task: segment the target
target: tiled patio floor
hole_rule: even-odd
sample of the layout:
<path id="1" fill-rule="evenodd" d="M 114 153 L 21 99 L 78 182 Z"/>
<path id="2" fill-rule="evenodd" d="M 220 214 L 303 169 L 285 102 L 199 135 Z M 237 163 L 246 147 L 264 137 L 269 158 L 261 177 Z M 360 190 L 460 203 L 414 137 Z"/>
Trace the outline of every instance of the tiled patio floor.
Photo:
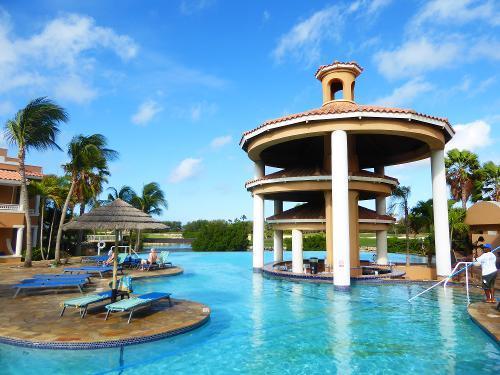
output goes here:
<path id="1" fill-rule="evenodd" d="M 0 265 L 0 341 L 9 342 L 15 339 L 17 344 L 26 345 L 40 342 L 42 347 L 50 343 L 71 348 L 82 346 L 86 343 L 95 343 L 94 347 L 105 347 L 111 342 L 110 346 L 116 346 L 168 336 L 194 328 L 206 322 L 210 314 L 209 307 L 196 302 L 173 299 L 173 307 L 169 306 L 168 301 L 161 301 L 150 308 L 135 312 L 131 323 L 127 324 L 128 314 L 115 313 L 105 322 L 104 303 L 89 310 L 85 318 L 81 319 L 76 309 L 67 309 L 63 317 L 59 317 L 61 301 L 81 295 L 74 290 L 37 292 L 19 295 L 16 299 L 12 298 L 14 291 L 11 286 L 20 280 L 36 273 L 59 273 L 63 268 L 53 269 L 38 261 L 31 269 L 20 268 L 9 265 Z M 125 274 L 131 274 L 134 278 L 175 275 L 183 272 L 178 266 L 167 270 L 146 272 L 125 270 Z M 92 277 L 92 284 L 85 290 L 90 292 L 108 289 L 109 278 Z M 175 299 L 175 291 L 164 291 L 170 292 Z"/>

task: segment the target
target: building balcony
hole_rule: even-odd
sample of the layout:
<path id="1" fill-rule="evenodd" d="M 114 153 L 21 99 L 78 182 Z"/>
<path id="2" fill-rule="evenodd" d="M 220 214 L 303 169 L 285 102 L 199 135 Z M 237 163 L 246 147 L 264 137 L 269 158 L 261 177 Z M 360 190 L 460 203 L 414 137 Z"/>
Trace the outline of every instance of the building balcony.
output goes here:
<path id="1" fill-rule="evenodd" d="M 0 213 L 21 213 L 25 212 L 21 210 L 21 206 L 18 204 L 12 204 L 0 203 Z M 29 209 L 29 212 L 31 216 L 37 216 L 38 214 L 39 213 L 35 213 L 34 209 Z"/>

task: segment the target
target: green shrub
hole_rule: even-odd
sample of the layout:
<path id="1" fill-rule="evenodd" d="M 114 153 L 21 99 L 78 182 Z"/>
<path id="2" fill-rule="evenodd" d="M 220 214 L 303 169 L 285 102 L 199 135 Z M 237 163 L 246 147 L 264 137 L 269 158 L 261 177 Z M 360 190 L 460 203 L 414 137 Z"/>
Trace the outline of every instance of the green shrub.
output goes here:
<path id="1" fill-rule="evenodd" d="M 406 253 L 406 238 L 388 237 L 387 242 L 388 252 L 395 253 Z M 410 238 L 409 241 L 409 252 L 415 254 L 423 254 L 425 251 L 425 244 L 422 250 L 422 241 L 419 239 Z"/>
<path id="2" fill-rule="evenodd" d="M 248 225 L 244 222 L 229 223 L 223 220 L 216 220 L 207 222 L 201 225 L 198 232 L 190 232 L 196 235 L 191 248 L 196 251 L 225 251 L 246 250 L 249 244 L 248 237 Z"/>
<path id="3" fill-rule="evenodd" d="M 303 241 L 303 247 L 304 251 L 309 251 L 326 250 L 326 238 L 325 234 L 318 233 L 304 236 Z M 284 246 L 287 250 L 291 250 L 292 246 L 292 239 L 288 237 L 289 238 L 284 238 Z"/>

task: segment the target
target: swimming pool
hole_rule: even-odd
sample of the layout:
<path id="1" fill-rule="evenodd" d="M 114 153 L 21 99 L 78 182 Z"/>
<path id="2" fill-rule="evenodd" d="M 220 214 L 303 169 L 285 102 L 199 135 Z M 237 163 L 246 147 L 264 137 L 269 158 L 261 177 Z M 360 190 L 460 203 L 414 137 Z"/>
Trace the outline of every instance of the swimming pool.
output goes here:
<path id="1" fill-rule="evenodd" d="M 435 373 L 449 374 L 499 373 L 500 369 L 500 348 L 469 319 L 465 307 L 464 292 L 451 288 L 445 296 L 441 287 L 410 304 L 406 300 L 424 287 L 416 285 L 354 285 L 350 293 L 334 292 L 330 285 L 309 284 L 267 279 L 251 272 L 251 253 L 187 253 L 171 253 L 173 262 L 184 267 L 185 273 L 181 276 L 145 280 L 135 284 L 136 293 L 158 290 L 172 291 L 175 298 L 187 298 L 207 304 L 212 308 L 211 321 L 203 327 L 184 335 L 151 343 L 120 348 L 85 351 L 40 350 L 0 345 L 0 367 L 2 373 L 44 374 L 49 373 L 107 373 L 114 374 L 179 373 L 202 374 L 235 373 L 297 374 L 352 373 Z M 266 261 L 271 261 L 272 253 L 266 253 Z M 482 298 L 479 293 L 472 298 Z"/>

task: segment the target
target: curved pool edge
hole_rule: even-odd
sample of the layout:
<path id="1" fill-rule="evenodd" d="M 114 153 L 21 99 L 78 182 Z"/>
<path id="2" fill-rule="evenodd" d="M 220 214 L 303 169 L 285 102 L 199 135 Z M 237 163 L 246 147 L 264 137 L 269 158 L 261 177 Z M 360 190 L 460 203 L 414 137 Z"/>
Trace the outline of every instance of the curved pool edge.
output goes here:
<path id="1" fill-rule="evenodd" d="M 141 344 L 168 338 L 192 331 L 206 324 L 210 319 L 211 312 L 210 308 L 206 306 L 209 310 L 207 315 L 199 321 L 193 324 L 181 328 L 147 336 L 133 337 L 125 339 L 96 342 L 48 342 L 32 341 L 0 336 L 0 344 L 4 344 L 9 345 L 34 349 L 67 350 L 85 350 L 104 349 L 120 347 Z"/>
<path id="2" fill-rule="evenodd" d="M 495 305 L 482 302 L 476 302 L 470 304 L 467 308 L 467 312 L 471 321 L 475 324 L 493 340 L 496 344 L 500 346 L 500 312 L 496 310 Z M 496 316 L 498 321 L 494 321 L 495 318 L 489 317 L 487 313 L 489 309 L 494 310 L 492 311 Z"/>

